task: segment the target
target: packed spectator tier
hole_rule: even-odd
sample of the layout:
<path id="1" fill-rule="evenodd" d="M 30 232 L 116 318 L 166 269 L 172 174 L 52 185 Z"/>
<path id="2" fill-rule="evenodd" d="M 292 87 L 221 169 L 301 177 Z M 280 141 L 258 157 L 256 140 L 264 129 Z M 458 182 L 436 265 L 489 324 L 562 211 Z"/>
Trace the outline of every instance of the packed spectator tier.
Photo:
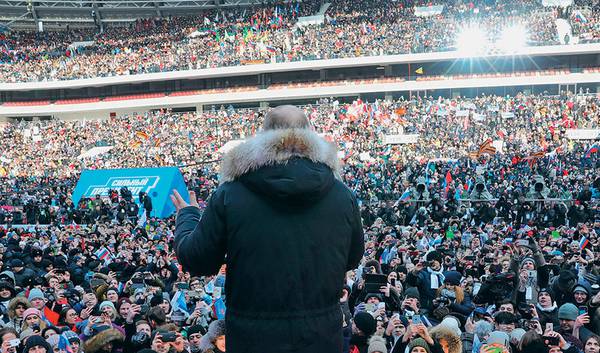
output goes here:
<path id="1" fill-rule="evenodd" d="M 415 16 L 413 1 L 384 2 L 366 1 L 357 6 L 345 1 L 333 2 L 322 25 L 305 27 L 295 25 L 304 5 L 314 12 L 315 5 L 312 1 L 297 8 L 292 4 L 216 13 L 210 12 L 196 16 L 154 20 L 140 20 L 128 27 L 113 27 L 99 34 L 76 31 L 34 33 L 30 32 L 10 32 L 0 35 L 0 82 L 49 81 L 194 69 L 249 64 L 409 53 L 455 50 L 457 38 L 465 26 L 475 23 L 491 42 L 498 41 L 503 27 L 518 24 L 527 28 L 528 45 L 561 44 L 555 22 L 562 12 L 552 8 L 544 8 L 532 1 L 517 1 L 506 4 L 487 5 L 485 0 L 470 7 L 451 2 L 445 5 L 443 14 L 430 17 Z M 584 22 L 568 19 L 574 26 L 575 34 L 589 39 L 581 41 L 594 42 L 596 12 L 587 13 L 589 18 Z M 78 47 L 71 44 L 84 39 L 92 39 L 95 45 Z"/>

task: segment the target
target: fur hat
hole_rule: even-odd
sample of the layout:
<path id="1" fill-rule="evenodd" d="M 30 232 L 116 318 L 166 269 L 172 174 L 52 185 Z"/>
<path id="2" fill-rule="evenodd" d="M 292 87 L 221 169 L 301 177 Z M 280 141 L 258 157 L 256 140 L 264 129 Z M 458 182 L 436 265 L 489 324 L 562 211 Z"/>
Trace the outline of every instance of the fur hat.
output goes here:
<path id="1" fill-rule="evenodd" d="M 125 337 L 120 331 L 114 328 L 109 328 L 100 332 L 99 332 L 87 340 L 84 344 L 84 351 L 87 353 L 95 353 L 99 351 L 102 347 L 111 342 L 120 341 L 124 341 Z"/>
<path id="2" fill-rule="evenodd" d="M 386 340 L 383 338 L 379 336 L 373 336 L 369 341 L 368 349 L 367 352 L 370 353 L 387 353 Z"/>
<path id="3" fill-rule="evenodd" d="M 211 322 L 208 328 L 208 332 L 201 338 L 199 346 L 200 346 L 200 351 L 204 352 L 204 351 L 215 348 L 214 344 L 216 340 L 219 336 L 223 336 L 226 335 L 226 327 L 225 320 L 218 320 Z"/>

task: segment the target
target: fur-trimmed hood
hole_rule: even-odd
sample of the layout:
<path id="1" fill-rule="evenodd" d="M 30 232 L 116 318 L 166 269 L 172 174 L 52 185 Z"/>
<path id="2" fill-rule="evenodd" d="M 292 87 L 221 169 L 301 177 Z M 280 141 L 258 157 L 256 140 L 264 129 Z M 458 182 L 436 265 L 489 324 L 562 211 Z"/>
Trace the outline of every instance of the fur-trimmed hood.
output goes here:
<path id="1" fill-rule="evenodd" d="M 111 342 L 120 341 L 124 341 L 125 337 L 120 331 L 114 328 L 110 328 L 100 332 L 92 337 L 85 341 L 84 346 L 84 352 L 89 353 L 95 353 L 99 351 L 105 345 Z"/>
<path id="2" fill-rule="evenodd" d="M 438 325 L 438 326 L 433 327 L 430 331 L 431 336 L 434 341 L 439 342 L 440 339 L 444 339 L 447 342 L 449 350 L 448 353 L 462 353 L 462 342 L 460 337 L 450 328 Z"/>
<path id="3" fill-rule="evenodd" d="M 218 320 L 214 321 L 209 325 L 208 332 L 201 338 L 199 346 L 201 352 L 214 351 L 216 350 L 216 346 L 214 344 L 217 338 L 220 336 L 226 335 L 226 327 L 225 320 Z"/>
<path id="4" fill-rule="evenodd" d="M 27 310 L 31 305 L 29 301 L 25 297 L 21 296 L 18 296 L 12 299 L 11 299 L 8 305 L 7 311 L 10 318 L 11 319 L 15 319 L 16 315 L 16 307 L 21 304 L 25 306 Z"/>
<path id="5" fill-rule="evenodd" d="M 283 129 L 262 131 L 252 138 L 234 148 L 225 155 L 221 164 L 220 173 L 220 183 L 232 182 L 243 175 L 263 167 L 278 164 L 284 164 L 294 157 L 307 158 L 314 162 L 326 164 L 334 172 L 335 177 L 340 178 L 340 165 L 335 145 L 329 142 L 310 129 Z"/>

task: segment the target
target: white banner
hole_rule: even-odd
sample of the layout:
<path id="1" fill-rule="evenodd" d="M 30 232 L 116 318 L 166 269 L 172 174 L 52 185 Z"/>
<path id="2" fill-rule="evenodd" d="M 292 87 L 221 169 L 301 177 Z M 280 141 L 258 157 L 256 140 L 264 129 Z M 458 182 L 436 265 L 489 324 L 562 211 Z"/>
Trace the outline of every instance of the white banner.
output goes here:
<path id="1" fill-rule="evenodd" d="M 492 147 L 493 145 L 496 149 L 497 153 L 501 153 L 503 154 L 504 141 L 500 140 L 494 140 L 492 143 Z"/>
<path id="2" fill-rule="evenodd" d="M 556 6 L 567 7 L 572 5 L 573 4 L 573 0 L 542 0 L 543 7 L 544 6 Z"/>
<path id="3" fill-rule="evenodd" d="M 324 15 L 316 15 L 314 16 L 309 16 L 299 17 L 297 22 L 297 26 L 302 27 L 310 25 L 318 25 L 324 23 L 325 17 Z"/>
<path id="4" fill-rule="evenodd" d="M 566 131 L 566 135 L 569 139 L 580 140 L 594 140 L 599 138 L 600 136 L 600 129 L 567 129 Z"/>
<path id="5" fill-rule="evenodd" d="M 412 144 L 417 143 L 419 138 L 419 134 L 405 134 L 403 135 L 385 135 L 384 139 L 384 143 L 387 144 Z"/>
<path id="6" fill-rule="evenodd" d="M 506 119 L 509 118 L 514 118 L 515 116 L 515 114 L 511 112 L 502 112 L 501 114 L 502 118 Z"/>
<path id="7" fill-rule="evenodd" d="M 424 17 L 434 16 L 438 15 L 442 13 L 444 8 L 444 5 L 438 5 L 434 6 L 421 6 L 415 7 L 415 8 L 414 12 L 415 16 Z"/>
<path id="8" fill-rule="evenodd" d="M 456 113 L 456 117 L 465 117 L 469 116 L 469 111 L 467 110 L 458 110 Z"/>

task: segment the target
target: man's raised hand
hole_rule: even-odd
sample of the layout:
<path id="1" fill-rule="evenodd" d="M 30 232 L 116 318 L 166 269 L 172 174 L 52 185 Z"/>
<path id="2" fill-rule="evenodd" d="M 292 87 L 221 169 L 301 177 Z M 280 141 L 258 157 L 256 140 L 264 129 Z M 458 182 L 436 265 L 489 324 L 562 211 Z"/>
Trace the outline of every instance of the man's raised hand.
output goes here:
<path id="1" fill-rule="evenodd" d="M 191 206 L 198 208 L 199 208 L 199 205 L 194 191 L 190 191 L 189 194 L 190 203 L 188 204 L 181 196 L 178 192 L 177 190 L 173 190 L 173 194 L 170 197 L 178 213 L 181 209 L 182 209 L 186 207 Z"/>

